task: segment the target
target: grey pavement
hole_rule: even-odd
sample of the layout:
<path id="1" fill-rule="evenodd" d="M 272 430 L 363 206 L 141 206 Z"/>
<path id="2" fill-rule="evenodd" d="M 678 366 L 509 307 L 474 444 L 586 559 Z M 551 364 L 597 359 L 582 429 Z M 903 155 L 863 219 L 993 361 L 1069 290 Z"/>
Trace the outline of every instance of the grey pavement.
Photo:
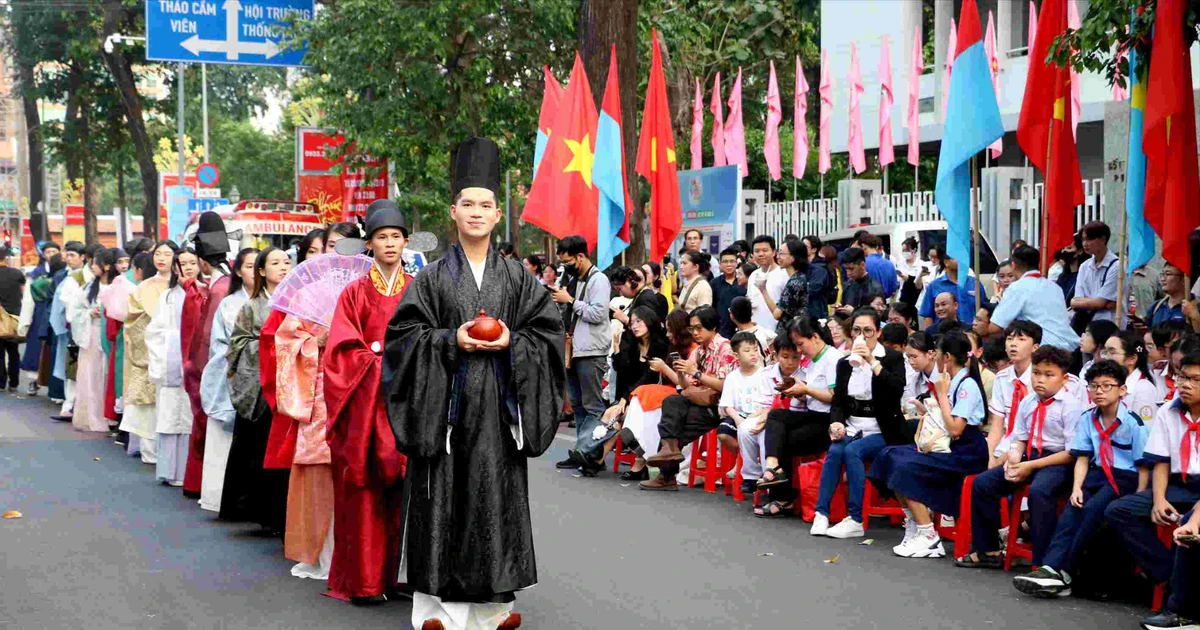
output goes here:
<path id="1" fill-rule="evenodd" d="M 908 560 L 890 554 L 902 533 L 878 519 L 869 532 L 875 544 L 812 538 L 798 519 L 764 521 L 752 517 L 747 504 L 692 488 L 673 493 L 646 493 L 606 472 L 593 480 L 553 468 L 572 441 L 563 434 L 548 454 L 529 463 L 532 509 L 540 583 L 517 598 L 527 628 L 873 628 L 1137 628 L 1145 607 L 1070 599 L 1043 601 L 1022 596 L 1011 587 L 1011 573 L 956 569 L 949 560 Z M 24 518 L 0 521 L 0 628 L 255 628 L 409 628 L 410 604 L 407 599 L 364 610 L 321 595 L 325 583 L 292 578 L 279 541 L 257 535 L 256 526 L 222 523 L 176 489 L 155 484 L 152 468 L 124 455 L 109 439 L 84 435 L 48 418 L 55 410 L 43 397 L 24 400 L 0 393 L 0 510 L 19 509 Z"/>

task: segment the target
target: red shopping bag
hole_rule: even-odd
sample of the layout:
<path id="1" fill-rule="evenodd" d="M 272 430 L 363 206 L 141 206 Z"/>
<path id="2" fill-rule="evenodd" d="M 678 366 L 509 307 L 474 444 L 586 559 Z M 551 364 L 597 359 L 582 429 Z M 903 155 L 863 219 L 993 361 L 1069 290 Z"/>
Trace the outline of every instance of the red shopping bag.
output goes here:
<path id="1" fill-rule="evenodd" d="M 795 468 L 794 486 L 798 491 L 798 498 L 800 509 L 800 515 L 803 521 L 811 523 L 815 518 L 821 475 L 825 459 L 824 455 L 816 459 L 808 461 L 800 461 Z M 829 519 L 830 523 L 838 523 L 846 517 L 846 499 L 844 483 L 840 483 L 831 502 Z"/>

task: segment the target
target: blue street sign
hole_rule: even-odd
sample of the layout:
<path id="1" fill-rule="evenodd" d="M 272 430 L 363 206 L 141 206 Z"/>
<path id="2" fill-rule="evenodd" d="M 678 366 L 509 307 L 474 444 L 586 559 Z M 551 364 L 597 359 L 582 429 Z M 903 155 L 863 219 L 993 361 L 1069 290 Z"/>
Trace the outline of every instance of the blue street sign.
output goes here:
<path id="1" fill-rule="evenodd" d="M 228 199 L 212 198 L 195 198 L 188 200 L 188 216 L 198 212 L 202 212 L 214 209 L 215 207 L 229 204 Z"/>
<path id="2" fill-rule="evenodd" d="M 145 17 L 147 29 L 147 59 L 153 61 L 193 62 L 278 66 L 301 66 L 306 48 L 281 50 L 280 46 L 288 20 L 313 18 L 314 0 L 146 0 Z"/>

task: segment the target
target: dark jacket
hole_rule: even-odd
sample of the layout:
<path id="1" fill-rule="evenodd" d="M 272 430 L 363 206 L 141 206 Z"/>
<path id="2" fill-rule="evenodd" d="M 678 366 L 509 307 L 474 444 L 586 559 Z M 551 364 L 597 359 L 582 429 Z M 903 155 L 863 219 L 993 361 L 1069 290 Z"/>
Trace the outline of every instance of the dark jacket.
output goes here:
<path id="1" fill-rule="evenodd" d="M 872 378 L 872 403 L 877 421 L 885 441 L 890 445 L 908 444 L 913 442 L 913 434 L 903 416 L 901 402 L 906 382 L 906 376 L 903 355 L 891 349 L 885 349 L 885 354 L 879 360 L 882 365 L 881 371 Z M 839 422 L 848 426 L 849 406 L 848 383 L 852 369 L 848 356 L 839 360 L 836 367 L 836 380 L 830 418 L 830 423 Z"/>

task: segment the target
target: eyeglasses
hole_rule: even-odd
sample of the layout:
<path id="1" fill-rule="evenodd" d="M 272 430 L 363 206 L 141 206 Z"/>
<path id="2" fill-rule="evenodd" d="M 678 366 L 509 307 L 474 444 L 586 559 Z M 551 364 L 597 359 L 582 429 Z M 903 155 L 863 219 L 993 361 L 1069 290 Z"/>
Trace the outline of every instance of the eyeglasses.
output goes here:
<path id="1" fill-rule="evenodd" d="M 853 335 L 860 335 L 867 336 L 872 335 L 877 331 L 873 328 L 852 327 L 851 331 Z"/>
<path id="2" fill-rule="evenodd" d="M 1181 373 L 1176 376 L 1177 385 L 1189 385 L 1193 387 L 1200 387 L 1200 374 L 1189 376 Z"/>
<path id="3" fill-rule="evenodd" d="M 1105 348 L 1100 351 L 1100 357 L 1114 359 L 1125 355 L 1124 351 L 1120 350 L 1114 350 Z"/>
<path id="4" fill-rule="evenodd" d="M 1115 388 L 1119 387 L 1119 384 L 1113 383 L 1093 383 L 1088 385 L 1087 389 L 1093 393 L 1107 394 Z"/>

